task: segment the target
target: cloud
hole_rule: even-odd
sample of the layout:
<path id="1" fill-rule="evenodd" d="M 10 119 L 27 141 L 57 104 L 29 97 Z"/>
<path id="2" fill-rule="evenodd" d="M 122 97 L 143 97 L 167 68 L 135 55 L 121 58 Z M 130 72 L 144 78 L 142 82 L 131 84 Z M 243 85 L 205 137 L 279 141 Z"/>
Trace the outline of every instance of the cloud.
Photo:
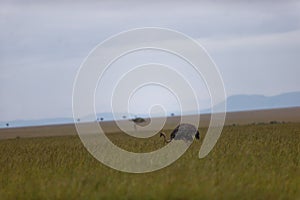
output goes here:
<path id="1" fill-rule="evenodd" d="M 228 51 L 228 49 L 238 48 L 249 47 L 249 46 L 257 48 L 267 47 L 270 48 L 275 47 L 279 47 L 283 49 L 289 47 L 287 48 L 299 47 L 300 45 L 300 29 L 291 31 L 283 32 L 279 32 L 267 34 L 253 35 L 241 37 L 224 37 L 220 38 L 216 37 L 206 38 L 201 38 L 197 39 L 198 42 L 203 44 L 209 47 L 211 51 Z"/>
<path id="2" fill-rule="evenodd" d="M 70 102 L 73 80 L 82 60 L 87 56 L 90 50 L 100 42 L 116 33 L 133 28 L 148 26 L 164 27 L 178 30 L 198 40 L 208 51 L 219 67 L 224 79 L 229 94 L 249 93 L 270 94 L 282 93 L 286 91 L 299 90 L 299 61 L 300 5 L 299 1 L 184 1 L 112 1 L 28 1 L 14 0 L 12 1 L 1 1 L 0 12 L 0 87 L 1 111 L 0 120 L 9 120 L 19 118 L 36 118 L 71 115 Z"/>

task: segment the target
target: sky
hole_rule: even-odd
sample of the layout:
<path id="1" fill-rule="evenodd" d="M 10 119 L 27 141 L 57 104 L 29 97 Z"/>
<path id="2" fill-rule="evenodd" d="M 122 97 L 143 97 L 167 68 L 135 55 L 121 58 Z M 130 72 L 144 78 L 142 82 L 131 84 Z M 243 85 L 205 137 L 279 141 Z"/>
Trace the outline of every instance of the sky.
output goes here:
<path id="1" fill-rule="evenodd" d="M 0 104 L 0 121 L 7 121 L 21 119 L 36 119 L 72 116 L 72 98 L 73 84 L 80 65 L 94 47 L 104 40 L 120 32 L 135 28 L 148 27 L 159 27 L 171 29 L 181 32 L 191 37 L 203 46 L 218 67 L 223 79 L 227 95 L 246 94 L 259 94 L 270 96 L 293 91 L 300 91 L 300 11 L 300 1 L 149 1 L 35 1 L 6 1 L 0 0 Z M 175 98 L 162 88 L 154 86 L 147 87 L 134 95 L 130 103 L 131 113 L 138 113 L 145 112 L 158 102 L 164 105 L 169 112 L 179 109 Z M 138 64 L 162 60 L 177 69 L 186 65 L 176 58 L 158 52 L 141 52 L 124 59 L 111 70 L 113 74 L 120 73 L 121 66 L 131 66 Z M 203 108 L 209 107 L 209 96 L 203 80 L 195 78 L 187 65 L 184 71 L 193 85 L 197 85 L 196 90 L 198 100 Z M 109 102 L 101 101 L 101 97 L 111 90 L 107 88 L 96 92 L 97 112 L 108 112 Z"/>

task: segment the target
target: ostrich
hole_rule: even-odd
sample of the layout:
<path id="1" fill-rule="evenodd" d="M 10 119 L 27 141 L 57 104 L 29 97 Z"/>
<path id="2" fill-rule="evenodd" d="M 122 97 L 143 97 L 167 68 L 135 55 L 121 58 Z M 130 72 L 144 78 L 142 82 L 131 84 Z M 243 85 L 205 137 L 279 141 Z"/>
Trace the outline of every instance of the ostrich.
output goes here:
<path id="1" fill-rule="evenodd" d="M 160 137 L 164 137 L 165 144 L 170 142 L 174 139 L 175 140 L 183 140 L 186 142 L 192 142 L 194 135 L 196 139 L 200 139 L 200 134 L 196 127 L 190 124 L 180 124 L 173 130 L 170 136 L 170 140 L 166 139 L 166 134 L 163 132 L 160 133 Z"/>

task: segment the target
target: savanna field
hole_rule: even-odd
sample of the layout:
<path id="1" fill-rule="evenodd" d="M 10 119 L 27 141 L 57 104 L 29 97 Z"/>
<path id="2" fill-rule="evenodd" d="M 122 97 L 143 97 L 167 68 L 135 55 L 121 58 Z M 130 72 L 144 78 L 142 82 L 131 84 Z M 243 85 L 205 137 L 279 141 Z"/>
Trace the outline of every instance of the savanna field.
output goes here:
<path id="1" fill-rule="evenodd" d="M 77 136 L 50 137 L 38 138 L 21 138 L 0 140 L 0 199 L 145 199 L 300 199 L 300 123 L 288 123 L 284 124 L 271 124 L 232 126 L 224 127 L 222 134 L 212 152 L 202 160 L 197 157 L 204 135 L 205 129 L 200 129 L 201 134 L 201 141 L 195 141 L 189 149 L 181 158 L 171 165 L 159 171 L 143 174 L 131 174 L 116 171 L 105 166 L 92 157 L 86 150 Z M 133 139 L 120 133 L 109 134 L 110 139 L 119 146 L 130 151 L 141 152 L 146 152 L 161 148 L 164 144 L 161 138 L 157 135 L 149 139 Z"/>

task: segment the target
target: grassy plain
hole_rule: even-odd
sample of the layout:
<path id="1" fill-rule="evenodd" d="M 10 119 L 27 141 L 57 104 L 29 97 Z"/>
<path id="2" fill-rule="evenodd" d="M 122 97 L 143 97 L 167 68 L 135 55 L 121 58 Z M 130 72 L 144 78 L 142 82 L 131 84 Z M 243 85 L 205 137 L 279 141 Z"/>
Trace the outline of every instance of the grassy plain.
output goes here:
<path id="1" fill-rule="evenodd" d="M 181 158 L 171 165 L 159 171 L 143 174 L 133 174 L 118 172 L 103 165 L 93 158 L 86 150 L 77 136 L 46 137 L 40 138 L 27 138 L 0 140 L 0 199 L 300 199 L 300 123 L 287 123 L 285 124 L 272 124 L 229 126 L 225 127 L 217 144 L 211 153 L 203 159 L 198 159 L 198 154 L 202 141 L 195 141 L 189 149 Z M 121 133 L 109 134 L 110 139 L 116 144 L 131 151 L 141 152 L 154 150 L 163 146 L 162 139 L 157 135 L 147 140 L 133 139 Z M 205 133 L 205 128 L 201 128 L 201 133 Z"/>

